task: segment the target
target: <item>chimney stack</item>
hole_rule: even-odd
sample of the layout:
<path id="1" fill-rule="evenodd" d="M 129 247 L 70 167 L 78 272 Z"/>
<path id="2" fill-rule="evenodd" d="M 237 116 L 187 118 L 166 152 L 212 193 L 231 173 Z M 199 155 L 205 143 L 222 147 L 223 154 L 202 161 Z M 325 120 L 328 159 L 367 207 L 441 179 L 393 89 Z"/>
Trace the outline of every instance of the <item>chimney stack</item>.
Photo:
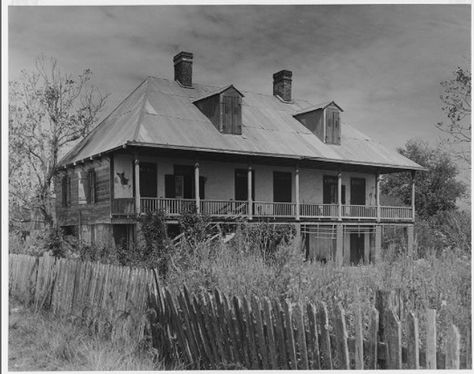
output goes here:
<path id="1" fill-rule="evenodd" d="M 287 102 L 291 102 L 292 72 L 288 70 L 281 70 L 273 75 L 273 96 L 279 96 L 283 101 Z"/>
<path id="2" fill-rule="evenodd" d="M 182 86 L 187 87 L 192 87 L 192 72 L 193 54 L 189 52 L 182 51 L 176 55 L 173 59 L 174 65 L 174 77 L 175 81 L 179 82 Z"/>

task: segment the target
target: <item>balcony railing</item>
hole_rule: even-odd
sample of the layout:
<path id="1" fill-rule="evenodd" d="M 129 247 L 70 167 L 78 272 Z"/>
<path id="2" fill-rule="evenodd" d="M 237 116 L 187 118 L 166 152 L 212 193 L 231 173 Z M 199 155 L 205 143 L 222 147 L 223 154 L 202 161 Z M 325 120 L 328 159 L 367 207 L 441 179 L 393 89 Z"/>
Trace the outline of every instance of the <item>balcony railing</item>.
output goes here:
<path id="1" fill-rule="evenodd" d="M 341 205 L 341 217 L 339 217 L 339 204 L 327 204 L 299 203 L 299 217 L 303 219 L 314 218 L 373 220 L 377 220 L 377 207 L 361 205 Z M 220 200 L 207 200 L 200 200 L 199 206 L 201 213 L 216 217 L 226 217 L 249 216 L 250 212 L 248 201 Z M 170 216 L 176 216 L 195 207 L 197 202 L 193 199 L 147 198 L 140 198 L 140 213 L 154 212 L 160 209 L 164 210 Z M 258 218 L 264 217 L 273 218 L 297 218 L 297 204 L 290 202 L 270 202 L 254 201 L 252 205 L 252 216 Z M 413 218 L 412 207 L 405 207 L 380 206 L 380 220 L 385 221 L 411 221 Z M 118 216 L 135 214 L 135 201 L 132 197 L 125 199 L 113 199 L 112 204 L 112 214 Z"/>

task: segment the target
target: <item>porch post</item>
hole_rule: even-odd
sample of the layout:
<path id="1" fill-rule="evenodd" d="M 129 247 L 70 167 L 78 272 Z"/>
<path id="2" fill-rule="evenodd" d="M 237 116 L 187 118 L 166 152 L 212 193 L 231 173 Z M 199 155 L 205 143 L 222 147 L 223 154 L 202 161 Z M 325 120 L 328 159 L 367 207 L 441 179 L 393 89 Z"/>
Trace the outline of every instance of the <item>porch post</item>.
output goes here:
<path id="1" fill-rule="evenodd" d="M 411 172 L 412 182 L 411 180 L 412 186 L 412 193 L 411 197 L 412 209 L 412 217 L 413 223 L 415 220 L 415 178 L 416 172 L 414 171 Z"/>
<path id="2" fill-rule="evenodd" d="M 295 192 L 296 208 L 295 206 L 296 213 L 295 211 L 296 216 L 296 220 L 299 220 L 300 218 L 300 200 L 299 181 L 299 174 L 300 170 L 299 169 L 299 165 L 297 165 L 295 171 Z"/>
<path id="3" fill-rule="evenodd" d="M 134 167 L 135 165 L 135 209 L 137 214 L 140 214 L 140 170 L 138 156 L 139 155 L 135 154 Z"/>
<path id="4" fill-rule="evenodd" d="M 380 196 L 380 190 L 381 176 L 377 171 L 376 178 L 376 196 L 377 222 L 380 222 L 381 218 Z"/>
<path id="5" fill-rule="evenodd" d="M 200 198 L 199 181 L 200 177 L 199 170 L 199 162 L 196 161 L 194 166 L 195 174 L 195 197 L 196 211 L 199 215 L 200 211 Z"/>
<path id="6" fill-rule="evenodd" d="M 381 254 L 382 234 L 382 229 L 381 225 L 377 224 L 375 228 L 375 243 L 373 260 L 376 264 L 381 262 Z"/>
<path id="7" fill-rule="evenodd" d="M 248 186 L 247 184 L 248 190 L 248 218 L 251 220 L 253 217 L 253 212 L 252 185 L 252 167 L 250 164 L 248 167 Z"/>
<path id="8" fill-rule="evenodd" d="M 338 186 L 337 184 L 338 189 L 337 194 L 338 192 L 338 220 L 341 221 L 342 221 L 342 172 L 339 171 L 337 175 L 338 179 Z"/>
<path id="9" fill-rule="evenodd" d="M 413 258 L 414 254 L 414 226 L 413 224 L 406 226 L 407 242 L 407 246 L 408 254 L 409 258 Z"/>
<path id="10" fill-rule="evenodd" d="M 336 263 L 338 266 L 342 266 L 344 261 L 344 255 L 343 251 L 344 251 L 343 247 L 344 235 L 343 225 L 341 224 L 337 224 L 336 227 Z"/>

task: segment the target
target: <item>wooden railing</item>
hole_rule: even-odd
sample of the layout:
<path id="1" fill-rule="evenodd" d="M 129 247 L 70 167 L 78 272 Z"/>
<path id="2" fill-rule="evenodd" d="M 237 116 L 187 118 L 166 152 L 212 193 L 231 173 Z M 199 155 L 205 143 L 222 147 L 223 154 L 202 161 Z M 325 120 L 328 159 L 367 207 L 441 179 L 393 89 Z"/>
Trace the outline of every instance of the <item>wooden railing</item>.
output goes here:
<path id="1" fill-rule="evenodd" d="M 410 207 L 405 207 L 397 206 L 399 207 L 387 206 L 383 206 L 379 209 L 381 209 L 381 219 L 392 220 L 408 220 L 412 219 L 412 208 Z"/>
<path id="2" fill-rule="evenodd" d="M 248 210 L 248 202 L 244 201 L 215 200 L 200 200 L 200 208 L 202 213 L 205 214 L 217 216 L 223 216 L 246 215 Z"/>
<path id="3" fill-rule="evenodd" d="M 160 208 L 172 217 L 194 208 L 196 203 L 194 199 L 148 198 L 141 198 L 140 213 L 156 212 Z M 207 200 L 200 200 L 200 211 L 211 216 L 227 217 L 240 215 L 245 216 L 249 214 L 247 201 L 223 200 Z M 289 217 L 296 218 L 296 203 L 290 202 L 272 202 L 256 201 L 252 203 L 254 217 Z M 324 218 L 337 219 L 339 215 L 338 204 L 326 204 L 300 203 L 299 208 L 300 218 Z M 377 216 L 377 207 L 364 205 L 342 205 L 341 212 L 343 219 L 362 219 L 375 220 Z M 393 220 L 398 221 L 412 221 L 412 207 L 381 206 L 380 211 L 380 219 L 387 221 Z M 125 198 L 112 200 L 112 215 L 129 215 L 135 213 L 135 203 L 133 198 Z"/>
<path id="4" fill-rule="evenodd" d="M 261 202 L 257 201 L 253 203 L 253 211 L 254 216 L 265 217 L 296 217 L 296 204 L 288 202 Z"/>
<path id="5" fill-rule="evenodd" d="M 308 204 L 304 203 L 300 205 L 300 217 L 318 217 L 337 218 L 338 214 L 338 204 Z"/>
<path id="6" fill-rule="evenodd" d="M 377 209 L 375 206 L 355 205 L 343 205 L 342 208 L 342 216 L 344 217 L 357 218 L 376 218 L 377 214 Z"/>

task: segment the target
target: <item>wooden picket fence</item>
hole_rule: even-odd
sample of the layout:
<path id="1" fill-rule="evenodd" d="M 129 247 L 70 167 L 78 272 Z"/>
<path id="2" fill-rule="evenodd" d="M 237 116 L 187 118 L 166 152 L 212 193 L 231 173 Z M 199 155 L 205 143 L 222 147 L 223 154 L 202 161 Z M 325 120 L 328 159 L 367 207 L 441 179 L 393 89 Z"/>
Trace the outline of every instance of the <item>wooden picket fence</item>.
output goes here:
<path id="1" fill-rule="evenodd" d="M 355 319 L 355 336 L 348 337 L 346 322 L 347 315 L 339 302 L 330 317 L 325 302 L 301 304 L 283 300 L 275 300 L 223 295 L 222 291 L 191 293 L 184 287 L 180 292 L 174 293 L 159 284 L 158 276 L 151 270 L 61 259 L 10 254 L 9 261 L 9 293 L 37 310 L 46 309 L 56 314 L 81 321 L 113 339 L 124 338 L 137 342 L 144 338 L 150 339 L 166 361 L 173 362 L 184 362 L 188 368 L 309 369 L 362 369 L 471 368 L 471 346 L 466 348 L 467 355 L 460 356 L 461 336 L 456 326 L 450 324 L 445 352 L 440 352 L 436 344 L 436 310 L 426 310 L 426 339 L 422 350 L 420 345 L 418 320 L 414 313 L 408 313 L 406 319 L 407 345 L 402 347 L 402 326 L 390 293 L 378 292 L 375 305 L 370 311 L 369 326 L 363 327 L 360 308 L 351 311 Z M 463 332 L 468 338 L 463 341 L 470 342 L 470 331 Z"/>
<path id="2" fill-rule="evenodd" d="M 229 297 L 218 290 L 191 295 L 185 287 L 175 297 L 169 289 L 156 286 L 150 297 L 150 328 L 154 346 L 160 350 L 169 361 L 179 360 L 193 369 L 245 368 L 252 369 L 402 369 L 437 368 L 456 369 L 470 367 L 470 358 L 460 356 L 460 334 L 455 325 L 450 326 L 446 353 L 436 352 L 436 310 L 428 310 L 427 340 L 423 351 L 419 348 L 418 320 L 412 312 L 408 316 L 408 346 L 402 346 L 401 324 L 397 315 L 393 309 L 382 309 L 381 313 L 374 307 L 371 312 L 368 339 L 364 339 L 360 307 L 355 312 L 355 337 L 348 337 L 346 326 L 346 314 L 340 302 L 336 305 L 335 313 L 330 320 L 325 302 L 302 304 L 265 298 Z M 382 302 L 377 304 L 383 307 L 383 300 L 387 300 L 387 295 L 382 295 Z"/>
<path id="3" fill-rule="evenodd" d="M 153 285 L 151 270 L 64 259 L 57 259 L 46 255 L 38 258 L 25 255 L 10 254 L 9 259 L 10 270 L 9 275 L 10 294 L 28 305 L 32 305 L 36 310 L 43 309 L 49 310 L 55 314 L 79 320 L 99 333 L 112 338 L 125 338 L 137 341 L 143 338 L 146 324 L 147 298 L 149 284 Z"/>

